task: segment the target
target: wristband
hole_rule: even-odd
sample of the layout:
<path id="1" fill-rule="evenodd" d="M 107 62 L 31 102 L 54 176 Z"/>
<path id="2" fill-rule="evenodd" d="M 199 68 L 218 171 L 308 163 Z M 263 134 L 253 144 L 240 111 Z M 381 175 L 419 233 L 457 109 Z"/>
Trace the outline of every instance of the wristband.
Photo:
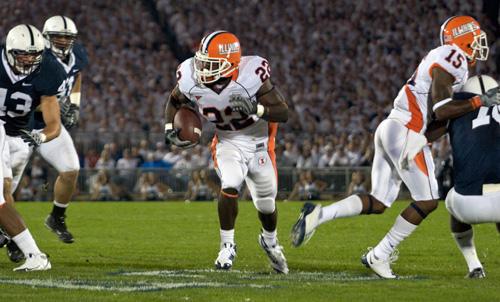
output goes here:
<path id="1" fill-rule="evenodd" d="M 166 123 L 165 126 L 165 132 L 169 130 L 172 130 L 173 128 L 173 124 L 171 123 Z"/>
<path id="2" fill-rule="evenodd" d="M 472 98 L 471 97 L 470 101 L 473 108 L 474 109 L 480 108 L 482 105 L 482 104 L 481 100 L 479 96 L 476 96 Z"/>
<path id="3" fill-rule="evenodd" d="M 262 117 L 264 115 L 265 111 L 265 107 L 263 105 L 259 104 L 257 106 L 257 110 L 256 114 L 258 117 Z"/>
<path id="4" fill-rule="evenodd" d="M 79 108 L 80 106 L 81 92 L 75 92 L 70 94 L 70 99 L 71 103 L 77 105 Z"/>

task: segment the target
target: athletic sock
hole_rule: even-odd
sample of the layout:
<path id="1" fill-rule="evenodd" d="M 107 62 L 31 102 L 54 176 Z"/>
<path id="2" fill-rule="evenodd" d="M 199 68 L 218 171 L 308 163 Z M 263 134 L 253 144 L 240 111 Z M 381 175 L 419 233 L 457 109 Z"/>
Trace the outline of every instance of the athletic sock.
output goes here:
<path id="1" fill-rule="evenodd" d="M 468 266 L 469 272 L 476 268 L 483 267 L 477 255 L 475 246 L 474 241 L 473 230 L 471 229 L 464 232 L 458 233 L 451 233 L 458 247 L 462 253 L 466 261 Z"/>
<path id="2" fill-rule="evenodd" d="M 34 239 L 28 229 L 26 229 L 20 233 L 12 238 L 12 240 L 16 243 L 19 248 L 24 254 L 26 258 L 28 258 L 30 253 L 31 254 L 40 254 L 41 252 L 38 247 Z"/>
<path id="3" fill-rule="evenodd" d="M 318 225 L 333 219 L 346 217 L 350 217 L 360 215 L 363 207 L 361 198 L 356 195 L 352 195 L 342 200 L 328 206 L 322 207 L 321 213 Z"/>
<path id="4" fill-rule="evenodd" d="M 277 230 L 270 232 L 264 229 L 262 229 L 262 235 L 266 244 L 271 247 L 275 246 L 277 243 Z"/>
<path id="5" fill-rule="evenodd" d="M 396 248 L 400 242 L 410 235 L 418 226 L 409 222 L 400 215 L 399 215 L 390 231 L 386 235 L 373 250 L 375 256 L 380 259 L 387 260 L 391 254 Z"/>
<path id="6" fill-rule="evenodd" d="M 61 217 L 65 215 L 66 208 L 70 205 L 68 204 L 63 204 L 56 201 L 54 201 L 53 204 L 53 208 L 51 214 L 54 217 Z"/>
<path id="7" fill-rule="evenodd" d="M 234 229 L 228 230 L 222 230 L 221 228 L 220 232 L 221 244 L 220 243 L 221 249 L 225 242 L 226 243 L 230 243 L 234 245 Z"/>

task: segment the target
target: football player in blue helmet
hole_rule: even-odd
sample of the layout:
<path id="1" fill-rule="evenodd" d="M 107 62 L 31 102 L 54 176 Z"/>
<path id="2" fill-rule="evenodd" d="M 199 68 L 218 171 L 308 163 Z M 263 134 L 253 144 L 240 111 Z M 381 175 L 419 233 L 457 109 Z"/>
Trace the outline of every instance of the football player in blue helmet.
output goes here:
<path id="1" fill-rule="evenodd" d="M 0 222 L 5 232 L 10 238 L 8 245 L 8 254 L 11 260 L 17 262 L 26 257 L 26 262 L 14 270 L 29 271 L 50 269 L 51 265 L 46 255 L 40 251 L 21 217 L 13 207 L 13 199 L 11 191 L 13 170 L 20 169 L 19 165 L 29 153 L 29 149 L 56 138 L 60 133 L 60 110 L 56 96 L 64 80 L 64 70 L 57 65 L 55 61 L 43 55 L 44 47 L 44 40 L 40 31 L 31 25 L 21 24 L 11 29 L 7 35 L 5 45 L 1 50 L 0 79 L 0 118 L 5 130 L 6 135 L 0 135 L 2 143 L 2 167 L 4 196 L 0 200 Z M 41 109 L 46 126 L 41 131 L 31 131 L 29 124 L 31 114 L 37 107 Z M 20 256 L 15 252 L 22 251 Z"/>

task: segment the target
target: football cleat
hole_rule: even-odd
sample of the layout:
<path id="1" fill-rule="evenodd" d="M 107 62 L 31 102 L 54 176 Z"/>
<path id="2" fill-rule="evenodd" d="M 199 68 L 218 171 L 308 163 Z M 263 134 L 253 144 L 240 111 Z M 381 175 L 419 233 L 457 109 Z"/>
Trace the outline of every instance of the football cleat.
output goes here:
<path id="1" fill-rule="evenodd" d="M 49 260 L 47 255 L 43 253 L 38 253 L 40 254 L 29 254 L 24 264 L 18 267 L 13 269 L 13 271 L 27 272 L 32 271 L 38 271 L 47 270 L 51 269 L 51 264 Z"/>
<path id="2" fill-rule="evenodd" d="M 227 270 L 231 269 L 234 260 L 236 256 L 236 245 L 231 243 L 224 243 L 221 249 L 215 262 L 215 265 L 216 269 Z"/>
<path id="3" fill-rule="evenodd" d="M 297 247 L 307 243 L 313 235 L 317 226 L 318 226 L 321 212 L 321 205 L 315 205 L 311 203 L 305 203 L 302 209 L 299 217 L 297 221 L 292 228 L 291 234 L 292 246 Z"/>
<path id="4" fill-rule="evenodd" d="M 474 279 L 479 279 L 486 278 L 486 275 L 484 270 L 482 267 L 478 267 L 469 272 L 465 277 L 465 278 Z"/>
<path id="5" fill-rule="evenodd" d="M 45 224 L 47 228 L 48 228 L 57 235 L 60 240 L 65 243 L 73 243 L 74 239 L 72 235 L 67 229 L 67 227 L 65 223 L 65 216 L 58 217 L 54 217 L 54 216 L 49 214 L 45 221 Z"/>
<path id="6" fill-rule="evenodd" d="M 24 254 L 13 240 L 10 240 L 7 244 L 7 254 L 10 260 L 15 263 L 18 263 L 24 259 L 25 259 L 25 255 Z"/>
<path id="7" fill-rule="evenodd" d="M 267 245 L 262 234 L 259 234 L 259 243 L 262 248 L 266 253 L 270 261 L 271 267 L 278 273 L 284 274 L 288 274 L 289 270 L 287 265 L 287 261 L 284 255 L 282 246 L 277 244 L 273 246 Z"/>
<path id="8" fill-rule="evenodd" d="M 379 277 L 387 279 L 395 279 L 399 277 L 394 274 L 390 266 L 390 264 L 394 263 L 398 258 L 399 253 L 398 250 L 394 250 L 391 254 L 387 260 L 383 260 L 376 257 L 374 253 L 372 248 L 369 248 L 367 253 L 362 256 L 361 261 L 366 267 L 372 269 Z"/>

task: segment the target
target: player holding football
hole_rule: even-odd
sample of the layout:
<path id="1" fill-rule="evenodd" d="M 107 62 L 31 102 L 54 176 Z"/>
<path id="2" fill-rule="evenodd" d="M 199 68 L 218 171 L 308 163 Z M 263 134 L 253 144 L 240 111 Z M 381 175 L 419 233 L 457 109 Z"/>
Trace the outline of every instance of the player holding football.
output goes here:
<path id="1" fill-rule="evenodd" d="M 7 134 L 5 143 L 2 144 L 2 168 L 4 184 L 4 198 L 0 198 L 0 223 L 5 231 L 24 254 L 26 261 L 23 265 L 15 269 L 26 271 L 51 269 L 51 265 L 46 256 L 40 251 L 20 216 L 13 208 L 13 198 L 11 194 L 10 187 L 12 180 L 12 169 L 16 169 L 19 162 L 18 154 L 23 152 L 31 146 L 38 146 L 57 137 L 60 132 L 60 110 L 56 96 L 62 85 L 66 74 L 53 58 L 42 55 L 44 48 L 44 40 L 42 34 L 34 26 L 23 24 L 11 29 L 7 35 L 5 47 L 2 48 L 0 70 L 0 118 Z M 29 132 L 28 127 L 30 116 L 37 106 L 40 106 L 46 126 L 41 132 Z"/>
<path id="2" fill-rule="evenodd" d="M 236 246 L 234 238 L 234 228 L 238 210 L 237 200 L 244 180 L 249 189 L 260 220 L 262 224 L 262 232 L 259 236 L 259 243 L 266 253 L 274 270 L 280 273 L 289 273 L 282 246 L 277 243 L 277 211 L 275 205 L 275 199 L 277 192 L 277 174 L 274 150 L 275 138 L 278 122 L 286 122 L 288 117 L 288 108 L 283 96 L 270 80 L 270 67 L 268 61 L 258 56 L 242 56 L 239 40 L 235 35 L 226 31 L 215 31 L 204 37 L 195 56 L 181 63 L 177 71 L 177 83 L 168 100 L 165 111 L 165 128 L 166 142 L 185 148 L 192 146 L 192 142 L 179 140 L 178 129 L 174 129 L 172 122 L 177 109 L 186 104 L 194 104 L 205 118 L 216 125 L 216 133 L 212 145 L 212 151 L 215 167 L 221 181 L 221 189 L 218 205 L 218 212 L 220 224 L 220 251 L 215 262 L 216 269 L 230 269 L 236 256 Z"/>
<path id="3" fill-rule="evenodd" d="M 451 121 L 447 124 L 432 123 L 424 136 L 419 136 L 409 147 L 413 150 L 408 150 L 409 160 L 426 144 L 435 140 L 445 133 L 449 133 L 452 147 L 453 157 L 454 186 L 448 193 L 446 199 L 446 207 L 450 214 L 450 225 L 453 236 L 468 265 L 468 271 L 467 278 L 482 278 L 486 276 L 482 265 L 477 255 L 473 238 L 473 232 L 471 224 L 476 224 L 489 222 L 500 223 L 500 105 L 490 107 L 482 107 Z M 461 93 L 455 94 L 456 98 L 463 99 L 485 94 L 488 90 L 498 88 L 498 83 L 489 76 L 474 76 L 467 81 Z"/>
<path id="4" fill-rule="evenodd" d="M 60 135 L 50 142 L 42 144 L 36 150 L 42 157 L 56 169 L 59 173 L 54 185 L 54 198 L 52 211 L 45 220 L 45 225 L 55 233 L 62 242 L 67 243 L 75 242 L 73 236 L 68 230 L 65 221 L 65 212 L 75 189 L 80 166 L 78 155 L 74 146 L 73 141 L 67 130 L 72 128 L 78 123 L 81 92 L 82 71 L 88 63 L 88 57 L 83 45 L 75 43 L 78 33 L 76 25 L 71 19 L 65 16 L 54 16 L 47 19 L 43 28 L 43 34 L 50 46 L 45 50 L 47 55 L 53 57 L 66 72 L 66 79 L 64 83 L 63 90 L 59 92 L 57 96 L 61 109 L 61 121 L 63 125 Z M 26 156 L 21 172 L 14 175 L 12 187 L 12 193 L 16 190 L 22 175 L 25 166 L 30 158 L 31 151 Z M 41 131 L 45 126 L 41 112 L 35 112 L 35 118 L 34 129 Z"/>
<path id="5" fill-rule="evenodd" d="M 483 95 L 464 100 L 452 100 L 453 92 L 459 92 L 468 78 L 468 66 L 475 64 L 477 60 L 487 60 L 488 50 L 486 36 L 475 19 L 468 16 L 455 16 L 448 19 L 441 27 L 441 46 L 430 51 L 420 63 L 413 75 L 400 91 L 394 102 L 394 107 L 388 118 L 379 125 L 375 134 L 375 152 L 372 169 L 372 190 L 370 195 L 353 195 L 336 203 L 322 208 L 321 205 L 305 204 L 299 219 L 292 229 L 293 245 L 299 246 L 310 238 L 318 226 L 324 222 L 339 218 L 355 216 L 363 214 L 379 214 L 392 205 L 398 195 L 401 181 L 406 184 L 414 201 L 398 216 L 392 228 L 375 248 L 369 250 L 362 258 L 362 262 L 382 278 L 397 278 L 389 266 L 397 257 L 396 246 L 414 231 L 417 227 L 438 205 L 438 187 L 434 172 L 434 164 L 429 146 L 425 146 L 411 162 L 400 161 L 407 144 L 420 134 L 424 134 L 431 117 L 440 122 L 459 117 L 482 106 L 489 107 L 500 103 L 498 88 L 491 89 Z"/>

